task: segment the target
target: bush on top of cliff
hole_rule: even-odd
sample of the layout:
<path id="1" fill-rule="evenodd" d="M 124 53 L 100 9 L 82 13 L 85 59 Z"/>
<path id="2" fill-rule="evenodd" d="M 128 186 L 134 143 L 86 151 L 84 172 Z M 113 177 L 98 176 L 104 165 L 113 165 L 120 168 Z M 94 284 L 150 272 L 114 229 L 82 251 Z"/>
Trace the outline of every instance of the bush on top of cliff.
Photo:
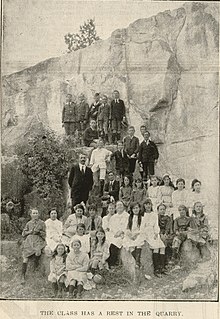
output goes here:
<path id="1" fill-rule="evenodd" d="M 41 198 L 48 198 L 53 192 L 62 196 L 63 180 L 66 176 L 68 171 L 68 166 L 70 162 L 69 146 L 68 146 L 66 141 L 59 137 L 52 131 L 45 129 L 40 132 L 36 133 L 29 138 L 27 143 L 24 148 L 20 148 L 17 152 L 20 166 L 23 173 L 27 178 L 33 189 L 35 189 Z"/>

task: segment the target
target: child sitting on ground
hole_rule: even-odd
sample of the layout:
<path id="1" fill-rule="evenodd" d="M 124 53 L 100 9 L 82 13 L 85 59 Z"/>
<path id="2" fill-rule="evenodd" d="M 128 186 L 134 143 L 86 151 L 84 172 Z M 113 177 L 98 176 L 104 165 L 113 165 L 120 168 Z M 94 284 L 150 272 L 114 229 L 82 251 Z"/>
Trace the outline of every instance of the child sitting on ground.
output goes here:
<path id="1" fill-rule="evenodd" d="M 130 214 L 128 220 L 128 224 L 124 239 L 123 240 L 123 247 L 124 247 L 130 251 L 135 260 L 137 268 L 141 266 L 141 256 L 142 246 L 144 242 L 140 235 L 140 228 L 142 219 L 141 204 L 137 202 L 132 202 L 130 208 Z"/>
<path id="2" fill-rule="evenodd" d="M 25 281 L 25 277 L 27 268 L 28 260 L 31 256 L 35 256 L 35 264 L 36 268 L 37 268 L 42 251 L 46 245 L 45 236 L 46 238 L 46 227 L 44 222 L 40 219 L 39 218 L 39 214 L 38 210 L 34 208 L 35 209 L 31 209 L 30 216 L 31 216 L 31 220 L 27 223 L 22 233 L 22 236 L 24 240 L 23 243 L 23 254 L 22 275 L 22 283 L 26 282 Z"/>
<path id="3" fill-rule="evenodd" d="M 57 219 L 57 213 L 56 209 L 52 209 L 49 214 L 50 218 L 45 221 L 46 229 L 46 241 L 47 245 L 45 249 L 45 252 L 46 250 L 48 254 L 51 254 L 57 246 L 58 243 L 61 243 L 63 226 L 62 222 Z"/>
<path id="4" fill-rule="evenodd" d="M 62 297 L 62 292 L 64 287 L 64 283 L 66 278 L 66 259 L 67 255 L 66 254 L 65 247 L 66 246 L 61 243 L 56 246 L 52 258 L 50 262 L 50 273 L 48 277 L 48 281 L 52 282 L 53 293 L 53 297 L 58 297 L 58 298 Z"/>
<path id="5" fill-rule="evenodd" d="M 106 241 L 105 231 L 104 231 L 102 227 L 99 227 L 96 232 L 95 239 L 95 241 L 91 249 L 91 257 L 90 262 L 91 272 L 94 274 L 96 271 L 98 269 L 102 271 L 104 269 L 108 269 L 108 264 L 106 260 L 109 258 L 110 254 L 109 249 L 109 245 Z"/>
<path id="6" fill-rule="evenodd" d="M 81 241 L 77 239 L 75 239 L 71 244 L 71 249 L 66 259 L 66 265 L 67 275 L 66 286 L 69 286 L 69 298 L 74 297 L 81 298 L 83 289 L 88 281 L 87 276 L 87 272 L 89 264 L 89 255 L 81 251 Z"/>
<path id="7" fill-rule="evenodd" d="M 81 251 L 88 254 L 90 253 L 90 236 L 89 234 L 85 234 L 86 230 L 85 225 L 81 223 L 77 225 L 76 233 L 70 240 L 70 248 L 71 250 L 71 245 L 73 241 L 78 240 L 80 240 L 81 244 Z"/>

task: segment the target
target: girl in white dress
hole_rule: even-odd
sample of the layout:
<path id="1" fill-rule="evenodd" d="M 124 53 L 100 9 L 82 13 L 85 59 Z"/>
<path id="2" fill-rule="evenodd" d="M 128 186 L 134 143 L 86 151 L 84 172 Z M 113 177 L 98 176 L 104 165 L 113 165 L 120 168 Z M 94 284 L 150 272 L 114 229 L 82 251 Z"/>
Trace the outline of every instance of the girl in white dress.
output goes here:
<path id="1" fill-rule="evenodd" d="M 151 185 L 149 186 L 148 191 L 148 196 L 151 200 L 153 205 L 153 209 L 156 211 L 157 206 L 161 203 L 162 199 L 161 191 L 160 190 L 160 186 L 158 186 L 159 181 L 157 177 L 158 176 L 152 175 L 150 178 Z"/>
<path id="2" fill-rule="evenodd" d="M 161 266 L 165 256 L 165 246 L 160 237 L 160 230 L 158 222 L 158 214 L 152 211 L 152 203 L 150 199 L 147 199 L 144 204 L 144 215 L 143 219 L 141 223 L 140 232 L 142 239 L 148 242 L 150 247 L 153 251 L 153 258 L 154 272 L 155 276 L 160 277 L 160 273 L 165 273 Z M 163 255 L 162 257 L 160 256 Z"/>
<path id="3" fill-rule="evenodd" d="M 174 190 L 174 186 L 169 175 L 167 174 L 166 173 L 163 177 L 162 182 L 160 187 L 161 197 L 162 202 L 166 207 L 166 213 L 169 217 L 170 216 L 172 212 L 171 211 L 171 207 L 173 206 L 172 201 L 172 194 Z"/>
<path id="4" fill-rule="evenodd" d="M 189 192 L 188 197 L 188 206 L 190 211 L 190 215 L 192 214 L 192 210 L 196 202 L 201 202 L 203 207 L 205 207 L 207 203 L 206 195 L 204 193 L 201 188 L 201 181 L 197 180 L 199 179 L 194 179 L 191 185 L 192 191 Z"/>
<path id="5" fill-rule="evenodd" d="M 104 230 L 106 235 L 106 239 L 108 240 L 108 234 L 110 230 L 109 225 L 110 221 L 112 217 L 115 213 L 115 203 L 110 202 L 108 205 L 107 211 L 107 215 L 103 217 L 102 222 L 102 226 Z"/>
<path id="6" fill-rule="evenodd" d="M 137 267 L 141 267 L 140 257 L 141 259 L 141 253 L 142 247 L 144 243 L 143 239 L 140 235 L 140 231 L 141 223 L 142 219 L 141 204 L 137 202 L 132 202 L 131 205 L 130 210 L 130 214 L 128 220 L 128 224 L 127 228 L 123 242 L 123 247 L 130 251 L 136 262 Z"/>
<path id="7" fill-rule="evenodd" d="M 46 229 L 46 240 L 47 246 L 45 247 L 45 251 L 49 254 L 50 254 L 54 251 L 57 246 L 58 243 L 61 243 L 62 236 L 63 226 L 62 222 L 57 219 L 57 211 L 54 209 L 53 208 L 50 212 L 50 218 L 45 221 Z"/>
<path id="8" fill-rule="evenodd" d="M 85 234 L 86 230 L 85 225 L 83 224 L 78 224 L 77 226 L 76 233 L 70 240 L 70 251 L 72 248 L 72 243 L 76 240 L 80 240 L 81 244 L 81 251 L 88 254 L 90 251 L 90 234 Z"/>
<path id="9" fill-rule="evenodd" d="M 109 245 L 106 240 L 105 232 L 102 227 L 98 227 L 95 237 L 95 241 L 91 248 L 91 256 L 90 260 L 91 272 L 94 274 L 98 268 L 98 270 L 108 269 L 108 265 L 107 260 L 108 259 L 110 254 L 109 249 Z"/>
<path id="10" fill-rule="evenodd" d="M 179 178 L 178 180 L 177 178 L 176 185 L 177 189 L 172 193 L 172 202 L 173 206 L 171 210 L 172 216 L 173 214 L 173 220 L 174 220 L 178 217 L 179 217 L 178 207 L 181 205 L 187 206 L 188 198 L 188 193 L 185 188 L 185 181 L 183 178 Z"/>

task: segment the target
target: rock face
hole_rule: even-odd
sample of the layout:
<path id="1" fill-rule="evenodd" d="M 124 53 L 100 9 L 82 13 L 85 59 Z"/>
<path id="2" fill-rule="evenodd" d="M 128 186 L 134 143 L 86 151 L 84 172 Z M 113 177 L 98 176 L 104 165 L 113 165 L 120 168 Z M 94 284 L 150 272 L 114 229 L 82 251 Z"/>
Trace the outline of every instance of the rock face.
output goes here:
<path id="1" fill-rule="evenodd" d="M 3 145 L 6 149 L 25 139 L 31 131 L 43 124 L 49 126 L 58 133 L 63 134 L 61 123 L 62 104 L 66 93 L 70 92 L 76 95 L 84 91 L 90 103 L 94 93 L 100 91 L 111 96 L 111 92 L 115 89 L 119 90 L 125 102 L 130 123 L 135 126 L 139 136 L 139 126 L 144 123 L 148 124 L 152 137 L 159 145 L 160 159 L 157 168 L 157 173 L 170 173 L 173 177 L 184 176 L 188 181 L 196 177 L 202 180 L 205 188 L 212 191 L 212 197 L 217 198 L 217 188 L 216 172 L 218 168 L 218 94 L 218 41 L 219 37 L 218 12 L 218 4 L 187 3 L 183 7 L 173 11 L 165 11 L 150 18 L 137 20 L 126 29 L 117 30 L 113 32 L 110 38 L 104 41 L 99 41 L 91 47 L 44 61 L 34 66 L 3 78 Z"/>

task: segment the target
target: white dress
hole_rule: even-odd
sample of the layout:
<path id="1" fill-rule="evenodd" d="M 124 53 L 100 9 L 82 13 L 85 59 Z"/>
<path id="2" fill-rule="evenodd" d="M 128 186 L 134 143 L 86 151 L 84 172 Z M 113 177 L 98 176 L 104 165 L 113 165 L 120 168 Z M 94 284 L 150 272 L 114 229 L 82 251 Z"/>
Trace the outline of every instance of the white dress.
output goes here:
<path id="1" fill-rule="evenodd" d="M 173 215 L 173 219 L 175 219 L 180 216 L 179 215 L 178 207 L 181 205 L 186 205 L 184 206 L 188 207 L 188 193 L 186 189 L 182 189 L 184 190 L 175 190 L 172 194 L 172 201 L 173 207 L 171 208 L 171 212 Z"/>
<path id="2" fill-rule="evenodd" d="M 62 275 L 66 275 L 66 268 L 64 260 L 63 261 L 63 256 L 58 256 L 56 255 L 50 262 L 50 273 L 48 277 L 48 281 L 49 281 L 53 282 L 54 280 L 58 281 Z"/>
<path id="3" fill-rule="evenodd" d="M 87 217 L 83 215 L 82 218 L 77 218 L 75 214 L 76 213 L 69 215 L 64 225 L 64 234 L 62 238 L 62 242 L 66 245 L 69 246 L 71 237 L 76 234 L 77 225 L 80 223 L 86 225 L 87 219 Z"/>
<path id="4" fill-rule="evenodd" d="M 90 235 L 88 234 L 82 235 L 84 236 L 78 236 L 80 235 L 76 234 L 70 239 L 70 243 L 69 247 L 71 251 L 72 249 L 71 245 L 73 241 L 77 239 L 78 241 L 79 239 L 81 243 L 81 247 L 80 249 L 83 253 L 87 253 L 87 255 L 90 251 Z"/>
<path id="5" fill-rule="evenodd" d="M 157 207 L 162 201 L 162 196 L 160 191 L 160 187 L 158 186 L 155 187 L 151 186 L 148 189 L 148 195 L 151 200 L 153 205 L 153 208 L 156 212 Z"/>
<path id="6" fill-rule="evenodd" d="M 203 206 L 207 206 L 207 197 L 205 193 L 201 191 L 198 193 L 194 191 L 189 191 L 188 196 L 188 205 L 190 212 L 190 216 L 192 212 L 192 209 L 195 203 L 197 202 L 201 202 Z"/>
<path id="7" fill-rule="evenodd" d="M 159 187 L 161 188 L 160 189 L 162 202 L 166 207 L 166 215 L 170 216 L 171 214 L 171 209 L 170 205 L 172 204 L 172 194 L 174 190 L 171 186 L 167 186 L 163 185 Z"/>
<path id="8" fill-rule="evenodd" d="M 128 219 L 129 215 L 128 213 L 124 211 L 121 215 L 117 213 L 111 217 L 109 224 L 109 226 L 110 232 L 109 230 L 107 239 L 109 243 L 109 244 L 113 244 L 117 247 L 120 248 L 122 247 L 124 235 L 122 235 L 118 237 L 114 237 L 117 232 L 121 231 L 125 233 L 127 228 L 128 223 Z"/>
<path id="9" fill-rule="evenodd" d="M 151 249 L 153 249 L 164 248 L 165 246 L 160 237 L 159 232 L 160 234 L 160 229 L 158 223 L 158 214 L 153 212 L 149 213 L 145 213 L 143 218 L 142 221 L 140 229 L 140 234 L 143 240 L 146 240 L 149 244 Z"/>
<path id="10" fill-rule="evenodd" d="M 129 248 L 133 248 L 134 249 L 136 247 L 140 248 L 144 243 L 142 236 L 140 236 L 140 228 L 138 225 L 138 216 L 134 214 L 132 224 L 132 228 L 131 230 L 129 229 L 126 230 L 125 235 L 123 241 L 123 247 L 124 247 L 128 250 Z M 132 239 L 131 236 L 135 236 L 133 235 L 137 235 L 136 239 Z"/>
<path id="11" fill-rule="evenodd" d="M 57 219 L 55 220 L 53 220 L 49 218 L 45 221 L 46 229 L 46 241 L 47 245 L 46 249 L 48 248 L 53 252 L 56 247 L 58 243 L 61 243 L 62 236 L 63 226 L 62 222 Z"/>

